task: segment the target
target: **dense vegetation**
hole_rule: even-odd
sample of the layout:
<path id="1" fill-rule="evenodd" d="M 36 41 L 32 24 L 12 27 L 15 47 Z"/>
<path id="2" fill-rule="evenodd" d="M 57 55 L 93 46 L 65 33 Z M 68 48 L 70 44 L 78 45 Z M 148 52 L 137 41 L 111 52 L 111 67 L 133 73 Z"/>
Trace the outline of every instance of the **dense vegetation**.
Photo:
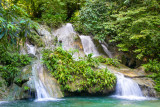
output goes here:
<path id="1" fill-rule="evenodd" d="M 19 48 L 21 43 L 27 40 L 27 35 L 31 35 L 30 34 L 31 29 L 35 27 L 36 24 L 32 21 L 28 17 L 27 13 L 22 9 L 15 5 L 10 4 L 7 2 L 2 2 L 0 5 L 0 75 L 6 82 L 9 87 L 14 82 L 18 80 L 15 80 L 15 76 L 16 78 L 19 74 L 20 75 L 22 68 L 27 65 L 30 64 L 31 59 L 29 56 L 25 55 L 20 55 L 19 52 Z"/>
<path id="2" fill-rule="evenodd" d="M 17 51 L 13 51 L 15 48 L 12 46 L 11 46 L 8 48 L 6 49 L 0 42 L 0 76 L 4 79 L 5 79 L 8 86 L 10 86 L 13 82 L 17 82 L 19 80 L 15 80 L 15 76 L 16 77 L 21 74 L 21 71 L 23 67 L 29 64 L 30 64 L 31 60 L 31 58 L 29 56 L 25 55 L 20 55 Z"/>
<path id="3" fill-rule="evenodd" d="M 79 10 L 82 5 L 84 4 L 85 0 L 9 0 L 14 4 L 15 4 L 20 7 L 27 11 L 31 18 L 41 23 L 46 24 L 52 27 L 57 27 L 59 26 L 71 18 L 75 11 Z"/>
<path id="4" fill-rule="evenodd" d="M 52 27 L 57 27 L 69 21 L 73 22 L 76 29 L 79 33 L 88 34 L 93 35 L 95 39 L 109 43 L 114 43 L 120 51 L 129 54 L 133 55 L 133 57 L 139 59 L 144 65 L 146 72 L 153 72 L 153 75 L 149 76 L 154 79 L 157 85 L 155 87 L 157 91 L 160 91 L 160 79 L 158 78 L 160 74 L 160 11 L 160 0 L 0 0 L 0 49 L 0 70 L 2 77 L 6 80 L 9 86 L 13 82 L 13 78 L 17 75 L 21 68 L 30 62 L 30 58 L 26 56 L 22 56 L 18 54 L 18 49 L 21 44 L 28 40 L 33 44 L 43 47 L 44 45 L 36 34 L 36 33 L 31 32 L 31 29 L 35 29 L 37 25 L 35 22 L 38 22 L 42 24 L 46 24 Z M 64 75 L 61 70 L 62 68 L 68 71 L 67 73 L 72 74 L 72 68 L 74 72 L 75 71 L 81 71 L 75 66 L 85 66 L 85 68 L 82 67 L 83 71 L 81 75 L 85 74 L 89 71 L 93 73 L 92 67 L 96 66 L 97 60 L 117 66 L 118 61 L 115 59 L 105 59 L 101 58 L 92 60 L 92 59 L 89 55 L 85 60 L 83 59 L 79 61 L 74 61 L 70 54 L 62 50 L 57 50 L 54 52 L 48 51 L 44 51 L 44 62 L 47 66 L 52 72 L 53 76 L 60 76 L 52 71 L 57 67 L 57 71 L 60 75 Z M 64 86 L 66 90 L 71 89 L 65 84 L 68 77 L 64 77 L 58 80 Z M 108 74 L 107 70 L 104 71 L 95 71 L 93 75 L 95 76 L 96 82 L 100 72 Z M 87 89 L 90 84 L 86 81 L 84 89 Z M 63 53 L 65 53 L 69 56 L 63 59 Z M 55 62 L 54 66 L 48 62 L 53 60 Z M 47 53 L 50 55 L 52 53 L 57 53 L 58 56 L 54 55 L 48 56 Z M 79 72 L 75 72 L 75 76 L 78 75 Z M 68 62 L 66 62 L 67 58 L 71 60 Z M 69 69 L 66 64 L 70 64 Z M 47 57 L 50 61 L 46 61 Z M 15 58 L 15 61 L 11 60 Z M 71 66 L 72 62 L 74 64 Z M 103 87 L 105 83 L 101 86 Z M 15 49 L 15 51 L 11 50 Z M 61 57 L 59 58 L 59 54 Z"/>
<path id="5" fill-rule="evenodd" d="M 90 54 L 86 57 L 85 58 L 81 58 L 77 61 L 74 60 L 71 53 L 68 52 L 63 50 L 61 47 L 59 47 L 54 50 L 55 51 L 45 50 L 43 52 L 43 60 L 48 69 L 50 70 L 52 75 L 56 78 L 61 85 L 62 90 L 65 91 L 72 92 L 76 91 L 81 92 L 81 91 L 86 92 L 93 92 L 91 93 L 101 92 L 105 89 L 112 90 L 115 85 L 116 81 L 116 77 L 106 69 L 104 71 L 103 69 L 93 70 L 93 68 L 95 69 L 98 63 L 98 60 L 92 58 L 92 55 Z M 78 90 L 75 90 L 73 88 L 77 89 L 78 87 Z M 75 85 L 72 85 L 73 84 Z M 89 91 L 90 90 L 92 91 Z"/>

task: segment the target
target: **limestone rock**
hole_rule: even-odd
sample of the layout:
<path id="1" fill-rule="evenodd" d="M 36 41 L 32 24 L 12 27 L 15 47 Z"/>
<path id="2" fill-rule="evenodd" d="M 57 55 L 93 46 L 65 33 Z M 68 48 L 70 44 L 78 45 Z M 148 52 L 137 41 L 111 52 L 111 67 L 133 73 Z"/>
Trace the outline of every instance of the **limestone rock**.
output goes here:
<path id="1" fill-rule="evenodd" d="M 38 29 L 37 30 L 37 31 L 40 36 L 51 35 L 51 34 L 48 30 L 49 28 L 48 27 L 44 25 L 40 25 Z"/>

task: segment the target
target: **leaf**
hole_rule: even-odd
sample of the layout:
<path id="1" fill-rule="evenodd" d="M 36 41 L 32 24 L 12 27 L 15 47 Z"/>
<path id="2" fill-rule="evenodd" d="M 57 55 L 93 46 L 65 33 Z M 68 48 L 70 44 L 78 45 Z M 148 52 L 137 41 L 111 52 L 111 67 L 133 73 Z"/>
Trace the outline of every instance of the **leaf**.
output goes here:
<path id="1" fill-rule="evenodd" d="M 0 22 L 2 22 L 6 21 L 4 18 L 0 17 Z"/>
<path id="2" fill-rule="evenodd" d="M 0 40 L 5 34 L 5 32 L 2 32 L 0 35 Z"/>

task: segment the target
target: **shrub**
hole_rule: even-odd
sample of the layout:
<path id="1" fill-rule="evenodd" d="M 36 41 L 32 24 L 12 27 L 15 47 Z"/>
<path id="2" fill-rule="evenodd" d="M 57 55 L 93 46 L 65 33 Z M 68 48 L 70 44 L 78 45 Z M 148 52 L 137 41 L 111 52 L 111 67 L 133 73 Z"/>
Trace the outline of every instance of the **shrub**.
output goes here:
<path id="1" fill-rule="evenodd" d="M 160 75 L 160 62 L 158 60 L 154 59 L 155 60 L 149 60 L 149 62 L 148 63 L 143 65 L 147 73 L 148 72 L 153 72 L 153 74 L 148 76 L 148 77 L 152 78 L 155 82 L 156 84 L 155 89 L 160 92 L 160 77 L 159 79 Z"/>
<path id="2" fill-rule="evenodd" d="M 71 92 L 73 87 L 72 87 L 69 85 L 76 82 L 74 81 L 79 81 L 77 85 L 78 85 L 79 89 L 80 92 L 89 90 L 90 87 L 93 87 L 98 84 L 99 85 L 99 89 L 96 90 L 99 91 L 105 88 L 112 89 L 114 86 L 116 82 L 116 77 L 106 69 L 107 70 L 100 70 L 94 71 L 92 68 L 95 63 L 95 59 L 94 61 L 92 57 L 91 58 L 92 54 L 90 54 L 85 58 L 83 59 L 82 57 L 80 60 L 76 61 L 72 58 L 72 55 L 68 52 L 63 50 L 63 49 L 59 47 L 54 50 L 55 51 L 45 50 L 43 52 L 43 61 L 44 63 L 51 72 L 52 75 L 57 79 L 60 84 L 63 91 L 67 91 Z"/>
<path id="3" fill-rule="evenodd" d="M 8 85 L 8 86 L 12 84 L 15 77 L 20 73 L 21 73 L 22 66 L 23 68 L 26 65 L 30 64 L 31 60 L 31 58 L 29 56 L 25 55 L 21 55 L 17 52 L 12 50 L 16 49 L 14 47 L 13 49 L 14 45 L 13 47 L 11 46 L 7 48 L 7 51 L 0 43 L 0 56 L 1 54 L 0 59 L 0 73 L 2 77 L 3 78 L 5 79 Z"/>

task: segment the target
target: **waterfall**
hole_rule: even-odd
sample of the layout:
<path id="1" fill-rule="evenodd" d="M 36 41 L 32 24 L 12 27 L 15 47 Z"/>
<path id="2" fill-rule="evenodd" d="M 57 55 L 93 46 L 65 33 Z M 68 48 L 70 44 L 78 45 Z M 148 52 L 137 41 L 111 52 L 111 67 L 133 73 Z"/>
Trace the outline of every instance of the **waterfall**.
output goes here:
<path id="1" fill-rule="evenodd" d="M 146 99 L 143 95 L 141 90 L 138 84 L 133 80 L 129 78 L 124 77 L 124 75 L 120 73 L 116 73 L 117 81 L 116 87 L 116 91 L 114 97 L 128 99 L 134 100 L 133 99 L 141 100 Z"/>
<path id="2" fill-rule="evenodd" d="M 112 54 L 111 53 L 108 49 L 106 45 L 102 44 L 101 45 L 104 51 L 108 56 L 110 58 L 112 58 Z"/>
<path id="3" fill-rule="evenodd" d="M 46 99 L 57 98 L 57 94 L 55 94 L 59 92 L 54 88 L 53 83 L 55 86 L 58 85 L 49 81 L 53 80 L 47 75 L 49 74 L 44 73 L 44 69 L 43 65 L 40 60 L 41 59 L 41 55 L 36 53 L 36 51 L 41 51 L 38 47 L 37 49 L 32 45 L 26 44 L 28 51 L 27 49 L 28 54 L 36 55 L 35 56 L 39 59 L 33 63 L 32 67 L 33 79 L 34 81 L 37 94 L 37 99 L 39 100 Z M 74 30 L 72 26 L 73 25 L 69 23 L 63 26 L 59 29 L 53 32 L 55 37 L 57 37 L 59 42 L 63 43 L 62 44 L 63 49 L 68 50 L 73 49 L 78 49 L 82 46 L 80 46 L 77 48 L 77 44 L 75 44 L 75 40 L 78 36 L 79 38 L 83 47 L 83 52 L 80 53 L 85 53 L 85 55 L 87 55 L 91 53 L 93 53 L 93 56 L 99 56 L 100 54 L 97 49 L 90 36 L 78 35 Z M 135 99 L 140 98 L 144 98 L 142 94 L 141 90 L 136 82 L 135 83 L 132 79 L 124 77 L 124 75 L 119 73 L 115 73 L 115 74 L 117 77 L 117 79 L 116 92 L 114 96 L 120 98 Z M 45 44 L 47 48 L 52 49 L 54 46 L 52 40 L 53 40 L 52 35 L 47 33 L 48 34 L 42 36 L 43 40 L 44 38 Z M 101 44 L 104 50 L 109 57 L 112 58 L 112 55 L 105 44 Z M 59 90 L 61 89 L 56 89 Z"/>
<path id="4" fill-rule="evenodd" d="M 26 43 L 27 49 L 28 54 L 35 55 L 36 53 L 36 48 L 32 45 L 30 45 Z"/>
<path id="5" fill-rule="evenodd" d="M 54 32 L 54 34 L 58 39 L 59 43 L 63 43 L 61 44 L 64 50 L 67 50 L 74 49 L 74 39 L 76 36 L 76 32 L 74 30 L 72 26 L 72 24 L 68 23 L 67 24 L 63 26 L 59 29 Z"/>
<path id="6" fill-rule="evenodd" d="M 46 98 L 50 98 L 50 96 L 46 90 L 42 82 L 39 78 L 39 74 L 42 73 L 43 75 L 43 69 L 42 65 L 39 61 L 38 59 L 37 61 L 35 61 L 32 67 L 33 78 L 35 83 L 35 86 L 37 94 L 37 98 L 39 99 Z"/>
<path id="7" fill-rule="evenodd" d="M 41 53 L 42 49 L 41 47 L 37 48 L 36 47 L 36 46 L 31 45 L 27 43 L 26 44 L 26 50 L 27 54 L 31 55 L 37 58 L 32 64 L 32 77 L 29 79 L 32 81 L 28 82 L 28 84 L 31 88 L 31 85 L 29 84 L 34 84 L 34 88 L 36 92 L 36 101 L 41 101 L 56 100 L 60 100 L 56 98 L 60 98 L 64 96 L 63 95 L 60 90 L 59 86 L 57 82 L 48 72 L 43 65 L 41 61 L 42 57 Z M 40 30 L 38 30 L 38 33 L 43 41 L 44 41 L 45 45 L 45 49 L 48 49 L 53 50 L 54 48 L 54 41 L 53 43 L 54 36 L 49 32 L 44 28 L 46 27 L 40 26 Z M 24 48 L 22 48 L 22 53 L 22 54 L 26 53 L 24 52 Z"/>
<path id="8" fill-rule="evenodd" d="M 71 51 L 75 50 L 79 50 L 79 52 L 75 52 L 73 55 L 73 58 L 75 58 L 75 60 L 79 58 L 77 57 L 83 57 L 85 56 L 83 51 L 82 48 L 81 43 L 80 41 L 76 42 L 76 38 L 77 40 L 81 40 L 79 38 L 79 35 L 75 32 L 73 27 L 72 24 L 68 23 L 65 25 L 64 25 L 60 28 L 53 32 L 53 34 L 56 38 L 57 37 L 59 44 L 60 45 L 61 45 L 63 49 L 68 51 L 72 50 Z"/>
<path id="9" fill-rule="evenodd" d="M 83 47 L 84 51 L 84 53 L 87 55 L 92 53 L 94 57 L 95 56 L 99 56 L 100 55 L 95 46 L 90 36 L 86 36 L 82 35 L 80 37 Z"/>

